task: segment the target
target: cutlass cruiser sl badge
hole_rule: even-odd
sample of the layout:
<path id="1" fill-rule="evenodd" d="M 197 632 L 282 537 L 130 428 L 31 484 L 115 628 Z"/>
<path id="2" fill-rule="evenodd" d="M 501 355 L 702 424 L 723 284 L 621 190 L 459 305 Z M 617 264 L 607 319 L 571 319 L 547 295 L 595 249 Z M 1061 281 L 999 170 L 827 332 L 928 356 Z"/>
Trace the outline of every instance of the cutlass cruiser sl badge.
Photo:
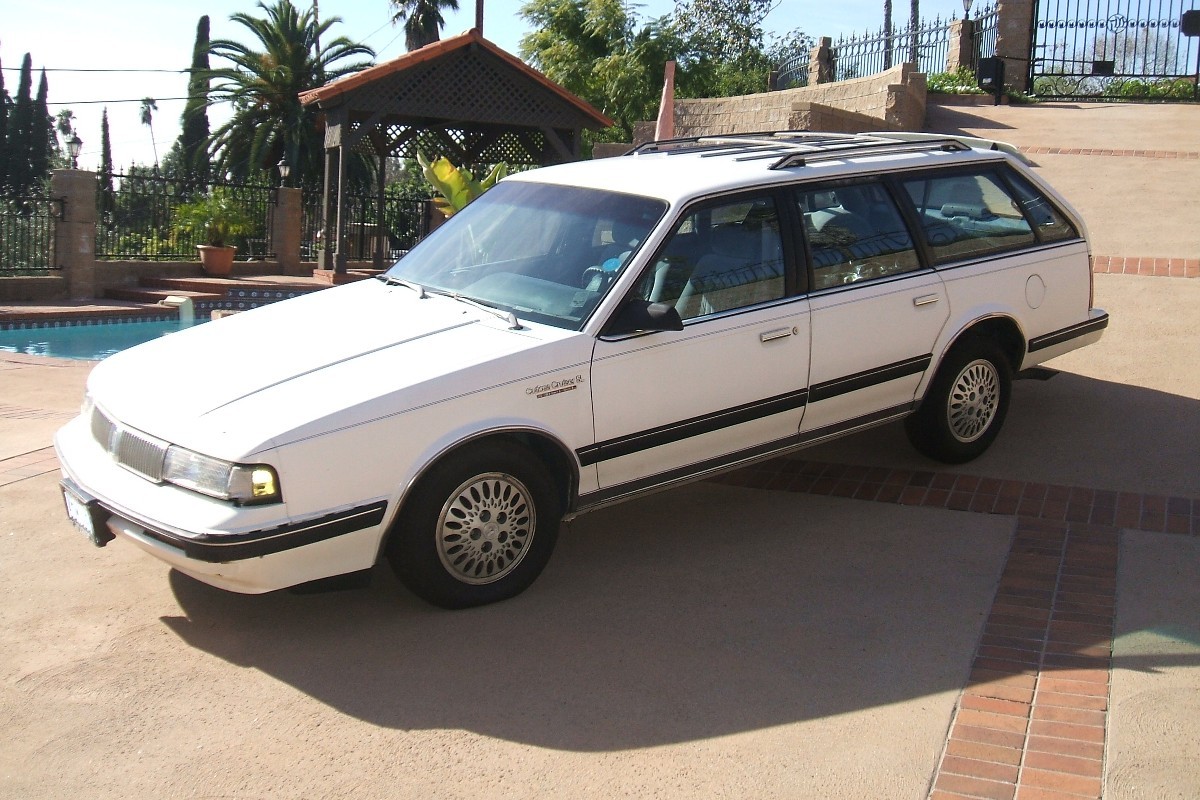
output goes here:
<path id="1" fill-rule="evenodd" d="M 539 399 L 575 390 L 586 382 L 582 373 L 574 376 L 555 380 L 546 383 L 538 384 L 525 389 L 525 394 Z"/>

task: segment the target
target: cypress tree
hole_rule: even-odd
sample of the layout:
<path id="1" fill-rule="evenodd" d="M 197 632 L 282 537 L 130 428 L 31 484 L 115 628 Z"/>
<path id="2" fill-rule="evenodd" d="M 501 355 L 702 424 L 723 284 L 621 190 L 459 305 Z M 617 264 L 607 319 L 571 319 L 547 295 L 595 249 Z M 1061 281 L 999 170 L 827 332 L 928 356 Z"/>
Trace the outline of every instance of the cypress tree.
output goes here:
<path id="1" fill-rule="evenodd" d="M 107 107 L 105 107 L 102 114 L 101 127 L 101 153 L 99 173 L 100 207 L 103 222 L 108 223 L 115 208 L 115 195 L 113 187 L 113 168 L 109 122 L 107 111 Z"/>
<path id="2" fill-rule="evenodd" d="M 8 174 L 9 152 L 7 138 L 10 99 L 4 85 L 2 63 L 0 63 L 0 192 L 8 183 Z"/>
<path id="3" fill-rule="evenodd" d="M 0 191 L 8 184 L 8 170 L 9 154 L 7 136 L 10 99 L 4 85 L 2 63 L 0 63 Z"/>
<path id="4" fill-rule="evenodd" d="M 44 68 L 42 69 L 29 132 L 30 187 L 48 177 L 52 142 L 54 149 L 57 149 L 53 120 L 48 111 L 48 83 Z"/>
<path id="5" fill-rule="evenodd" d="M 26 53 L 21 66 L 16 97 L 9 120 L 7 141 L 9 154 L 8 183 L 14 194 L 25 194 L 30 184 L 32 177 L 30 134 L 34 117 L 34 107 L 32 95 L 32 62 L 30 53 Z"/>
<path id="6" fill-rule="evenodd" d="M 207 113 L 209 86 L 209 44 L 210 22 L 208 15 L 204 15 L 198 20 L 188 83 L 188 98 L 182 115 L 179 145 L 183 169 L 196 178 L 197 183 L 205 185 L 209 178 L 209 162 L 207 147 L 210 129 Z"/>

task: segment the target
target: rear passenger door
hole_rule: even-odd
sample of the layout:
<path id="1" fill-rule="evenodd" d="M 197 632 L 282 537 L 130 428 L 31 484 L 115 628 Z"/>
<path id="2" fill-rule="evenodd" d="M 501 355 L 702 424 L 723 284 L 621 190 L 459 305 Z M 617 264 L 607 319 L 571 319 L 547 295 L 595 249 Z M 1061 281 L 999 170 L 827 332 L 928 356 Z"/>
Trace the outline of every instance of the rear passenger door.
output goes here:
<path id="1" fill-rule="evenodd" d="M 931 364 L 934 346 L 949 316 L 949 305 L 942 281 L 934 271 L 923 266 L 912 237 L 891 191 L 882 179 L 807 185 L 797 190 L 796 201 L 803 218 L 811 284 L 810 304 L 812 345 L 808 405 L 801 426 L 802 438 L 816 440 L 828 434 L 897 416 L 911 408 L 920 381 Z"/>

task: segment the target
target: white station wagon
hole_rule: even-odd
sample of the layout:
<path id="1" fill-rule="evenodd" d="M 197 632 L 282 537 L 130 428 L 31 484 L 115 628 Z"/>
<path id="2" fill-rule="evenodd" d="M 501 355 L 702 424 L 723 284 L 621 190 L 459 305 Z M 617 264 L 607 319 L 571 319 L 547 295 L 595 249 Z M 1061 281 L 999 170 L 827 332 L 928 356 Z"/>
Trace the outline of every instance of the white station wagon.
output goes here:
<path id="1" fill-rule="evenodd" d="M 941 135 L 785 133 L 652 142 L 621 158 L 550 167 L 511 176 L 442 226 L 383 275 L 209 323 L 118 354 L 93 369 L 82 413 L 56 435 L 68 514 L 97 546 L 119 536 L 202 582 L 238 592 L 263 592 L 367 571 L 384 555 L 411 591 L 440 607 L 465 607 L 509 598 L 529 586 L 548 562 L 563 518 L 904 417 L 913 446 L 935 460 L 960 463 L 981 454 L 1000 432 L 1015 373 L 1101 338 L 1108 316 L 1092 306 L 1090 256 L 1083 221 L 1008 145 Z"/>

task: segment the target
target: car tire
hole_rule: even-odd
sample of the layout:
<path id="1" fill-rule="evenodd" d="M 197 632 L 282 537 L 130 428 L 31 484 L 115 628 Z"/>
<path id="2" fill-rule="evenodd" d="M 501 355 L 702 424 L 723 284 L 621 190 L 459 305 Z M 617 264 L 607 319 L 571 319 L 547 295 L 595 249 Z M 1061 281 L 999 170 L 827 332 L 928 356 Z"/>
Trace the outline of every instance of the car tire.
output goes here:
<path id="1" fill-rule="evenodd" d="M 525 448 L 500 442 L 487 442 L 452 453 L 434 465 L 413 487 L 393 527 L 386 554 L 399 580 L 418 596 L 432 604 L 451 609 L 472 607 L 511 598 L 528 588 L 543 570 L 553 551 L 563 512 L 555 484 L 542 463 Z"/>
<path id="2" fill-rule="evenodd" d="M 957 464 L 972 460 L 987 450 L 1001 430 L 1011 397 L 1012 370 L 1008 360 L 998 345 L 987 339 L 971 339 L 958 343 L 945 357 L 916 412 L 905 420 L 906 432 L 911 443 L 922 454 L 944 463 Z"/>

